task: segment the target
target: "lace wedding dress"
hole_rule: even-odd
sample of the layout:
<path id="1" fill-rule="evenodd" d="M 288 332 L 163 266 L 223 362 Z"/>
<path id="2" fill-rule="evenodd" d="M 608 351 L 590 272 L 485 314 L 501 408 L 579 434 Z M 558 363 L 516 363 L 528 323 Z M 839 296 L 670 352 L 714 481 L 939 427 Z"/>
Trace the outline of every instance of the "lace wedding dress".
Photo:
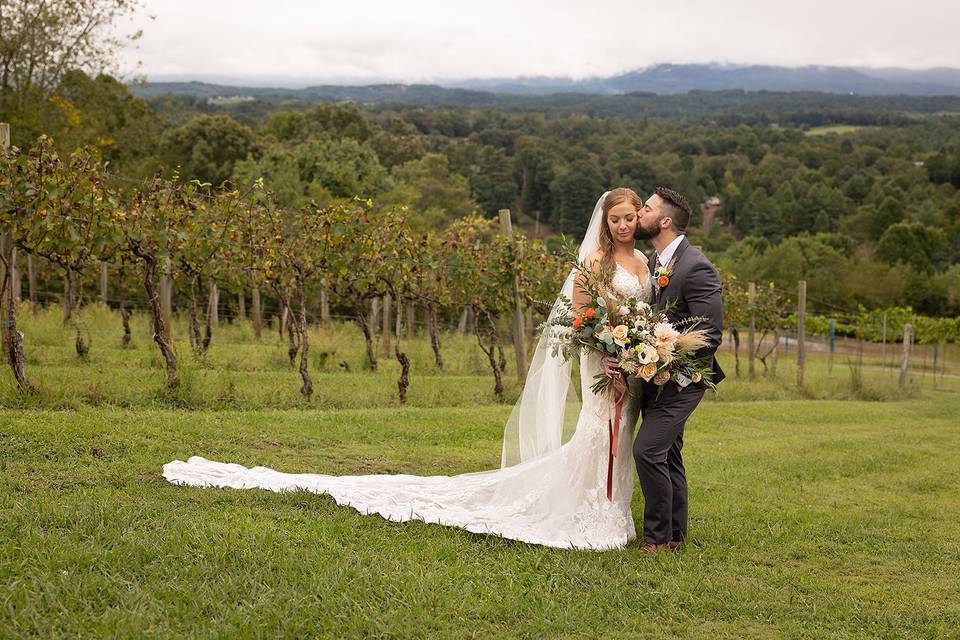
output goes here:
<path id="1" fill-rule="evenodd" d="M 569 401 L 570 364 L 552 356 L 547 336 L 541 336 L 524 389 L 505 431 L 502 469 L 451 476 L 378 475 L 334 476 L 304 473 L 286 473 L 260 466 L 250 468 L 193 456 L 185 462 L 177 460 L 164 465 L 163 476 L 174 484 L 242 489 L 259 488 L 275 491 L 306 490 L 331 496 L 338 504 L 352 507 L 363 514 L 378 514 L 391 521 L 420 520 L 552 547 L 603 550 L 622 547 L 637 537 L 631 510 L 634 473 L 631 430 L 623 418 L 612 473 L 612 501 L 607 496 L 610 432 L 607 425 L 614 409 L 611 399 L 592 394 L 593 376 L 601 370 L 599 355 L 592 353 L 580 356 L 582 402 L 577 419 L 572 437 L 563 444 L 565 403 Z M 643 283 L 617 263 L 611 284 L 622 296 L 651 300 L 652 278 Z M 579 253 L 581 260 L 597 248 L 604 195 L 597 204 Z M 564 284 L 563 295 L 570 299 L 574 279 L 573 272 Z"/>

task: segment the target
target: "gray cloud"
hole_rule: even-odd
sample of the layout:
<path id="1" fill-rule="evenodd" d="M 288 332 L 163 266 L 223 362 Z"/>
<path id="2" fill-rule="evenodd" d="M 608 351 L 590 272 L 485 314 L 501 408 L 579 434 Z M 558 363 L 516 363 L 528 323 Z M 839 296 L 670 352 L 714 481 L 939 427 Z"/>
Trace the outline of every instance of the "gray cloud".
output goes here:
<path id="1" fill-rule="evenodd" d="M 355 82 L 389 80 L 411 82 L 474 77 L 542 75 L 582 77 L 613 74 L 658 63 L 720 62 L 789 65 L 899 66 L 917 68 L 960 65 L 960 48 L 953 43 L 955 25 L 960 24 L 960 2 L 945 0 L 855 2 L 848 0 L 809 0 L 803 3 L 747 0 L 676 0 L 672 2 L 587 1 L 511 2 L 504 0 L 378 2 L 371 0 L 240 2 L 217 0 L 149 0 L 135 21 L 145 32 L 135 48 L 124 51 L 122 68 L 129 71 L 140 60 L 139 72 L 150 77 L 222 77 Z"/>

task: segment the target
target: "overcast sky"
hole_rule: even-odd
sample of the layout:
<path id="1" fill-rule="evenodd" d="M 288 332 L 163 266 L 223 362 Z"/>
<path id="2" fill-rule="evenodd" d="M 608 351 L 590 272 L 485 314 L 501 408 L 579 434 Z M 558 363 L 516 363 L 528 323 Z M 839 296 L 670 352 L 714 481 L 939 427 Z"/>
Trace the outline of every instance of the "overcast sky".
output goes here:
<path id="1" fill-rule="evenodd" d="M 895 66 L 914 68 L 960 65 L 957 29 L 960 24 L 960 0 L 859 1 L 847 0 L 638 0 L 554 0 L 547 2 L 492 0 L 320 1 L 148 0 L 134 22 L 145 31 L 142 39 L 123 55 L 123 69 L 129 73 L 140 60 L 138 73 L 157 80 L 182 77 L 260 80 L 369 82 L 386 80 L 407 82 L 530 75 L 585 77 L 610 75 L 659 63 L 727 62 L 786 65 Z"/>

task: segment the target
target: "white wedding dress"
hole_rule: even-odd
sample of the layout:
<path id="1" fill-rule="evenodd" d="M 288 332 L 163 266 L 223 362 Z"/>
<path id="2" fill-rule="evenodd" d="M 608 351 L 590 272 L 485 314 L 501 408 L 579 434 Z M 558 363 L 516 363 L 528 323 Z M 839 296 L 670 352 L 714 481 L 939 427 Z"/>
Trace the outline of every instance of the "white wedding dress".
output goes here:
<path id="1" fill-rule="evenodd" d="M 608 421 L 613 412 L 612 400 L 592 393 L 593 375 L 600 371 L 599 356 L 594 353 L 581 356 L 582 404 L 572 438 L 560 445 L 563 410 L 556 407 L 556 396 L 562 405 L 566 392 L 557 396 L 555 387 L 569 387 L 569 364 L 562 364 L 545 353 L 547 344 L 542 338 L 531 369 L 567 371 L 566 382 L 555 382 L 560 376 L 550 377 L 531 393 L 541 399 L 528 405 L 541 418 L 548 413 L 552 429 L 546 438 L 541 424 L 540 433 L 520 431 L 518 438 L 526 449 L 515 464 L 509 462 L 506 441 L 502 469 L 451 476 L 378 475 L 340 476 L 281 472 L 260 466 L 250 468 L 193 456 L 185 462 L 178 460 L 163 465 L 163 476 L 173 484 L 282 491 L 301 489 L 331 496 L 338 504 L 352 507 L 363 514 L 378 514 L 391 521 L 419 520 L 551 547 L 603 550 L 623 547 L 637 537 L 631 510 L 634 473 L 631 429 L 623 421 L 613 465 L 612 501 L 606 497 L 610 436 Z M 644 284 L 618 264 L 611 284 L 621 295 L 650 300 L 650 277 Z M 519 406 L 527 399 L 527 388 L 533 385 L 530 374 Z M 590 250 L 593 244 L 585 241 L 581 253 Z M 596 210 L 591 228 L 597 229 Z"/>

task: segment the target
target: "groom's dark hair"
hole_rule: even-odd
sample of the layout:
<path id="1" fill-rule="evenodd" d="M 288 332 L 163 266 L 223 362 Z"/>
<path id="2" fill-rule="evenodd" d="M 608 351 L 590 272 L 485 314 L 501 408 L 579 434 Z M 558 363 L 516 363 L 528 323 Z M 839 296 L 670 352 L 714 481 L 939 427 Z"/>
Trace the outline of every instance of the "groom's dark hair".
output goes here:
<path id="1" fill-rule="evenodd" d="M 656 195 L 660 196 L 663 201 L 662 210 L 662 216 L 671 218 L 674 229 L 679 233 L 684 233 L 690 221 L 692 214 L 692 210 L 686 198 L 676 191 L 659 185 L 655 190 Z"/>

